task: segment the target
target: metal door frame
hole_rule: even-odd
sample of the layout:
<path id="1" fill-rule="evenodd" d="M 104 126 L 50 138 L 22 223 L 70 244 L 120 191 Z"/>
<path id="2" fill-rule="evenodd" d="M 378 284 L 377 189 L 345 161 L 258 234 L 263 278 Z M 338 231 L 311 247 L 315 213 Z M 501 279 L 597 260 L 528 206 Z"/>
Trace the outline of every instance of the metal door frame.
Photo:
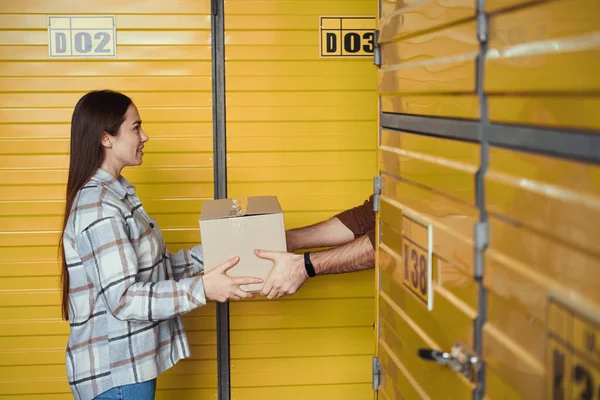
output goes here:
<path id="1" fill-rule="evenodd" d="M 213 152 L 214 184 L 214 199 L 222 199 L 227 197 L 227 172 L 226 139 L 226 117 L 225 96 L 226 92 L 225 79 L 224 17 L 224 0 L 211 0 L 211 27 L 212 81 L 213 119 Z M 229 302 L 217 303 L 216 322 L 217 335 L 218 393 L 218 400 L 227 400 L 231 399 L 230 370 L 230 337 L 229 314 Z"/>

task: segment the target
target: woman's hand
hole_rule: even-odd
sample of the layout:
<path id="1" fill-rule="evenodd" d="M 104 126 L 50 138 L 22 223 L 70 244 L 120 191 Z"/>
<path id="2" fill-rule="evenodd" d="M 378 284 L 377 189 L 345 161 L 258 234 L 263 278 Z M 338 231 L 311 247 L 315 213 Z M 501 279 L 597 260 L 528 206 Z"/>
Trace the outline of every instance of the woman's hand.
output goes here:
<path id="1" fill-rule="evenodd" d="M 240 285 L 245 285 L 249 284 L 262 283 L 262 279 L 254 277 L 229 277 L 225 272 L 238 263 L 240 257 L 234 257 L 204 274 L 203 281 L 206 298 L 220 302 L 231 300 L 250 299 L 255 297 L 254 293 L 247 292 L 239 288 Z"/>

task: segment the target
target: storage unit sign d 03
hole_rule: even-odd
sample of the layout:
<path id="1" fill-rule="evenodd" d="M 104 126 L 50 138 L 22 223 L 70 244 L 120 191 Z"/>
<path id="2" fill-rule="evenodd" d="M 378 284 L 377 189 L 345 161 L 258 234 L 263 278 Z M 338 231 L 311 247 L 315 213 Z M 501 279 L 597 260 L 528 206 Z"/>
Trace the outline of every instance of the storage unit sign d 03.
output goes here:
<path id="1" fill-rule="evenodd" d="M 324 16 L 320 18 L 320 41 L 321 57 L 372 57 L 374 52 L 374 31 L 377 25 L 376 17 L 372 16 L 353 16 L 349 17 L 331 16 Z"/>
<path id="2" fill-rule="evenodd" d="M 116 57 L 116 25 L 114 16 L 48 16 L 49 48 L 49 58 L 112 58 Z"/>

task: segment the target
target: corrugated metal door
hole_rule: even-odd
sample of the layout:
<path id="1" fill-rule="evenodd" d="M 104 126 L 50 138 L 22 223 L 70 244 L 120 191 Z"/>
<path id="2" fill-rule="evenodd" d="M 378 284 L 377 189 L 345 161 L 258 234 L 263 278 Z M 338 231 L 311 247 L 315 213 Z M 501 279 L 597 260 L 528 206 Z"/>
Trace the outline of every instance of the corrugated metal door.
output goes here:
<path id="1" fill-rule="evenodd" d="M 125 175 L 134 182 L 149 213 L 158 219 L 171 250 L 198 243 L 199 237 L 198 220 L 203 200 L 213 197 L 210 32 L 210 1 L 175 0 L 171 1 L 151 0 L 140 2 L 110 0 L 94 3 L 68 0 L 2 1 L 0 22 L 0 238 L 0 399 L 71 399 L 64 364 L 68 325 L 60 320 L 57 248 L 65 188 L 70 117 L 75 103 L 88 90 L 108 88 L 125 92 L 136 101 L 150 138 L 143 167 L 124 171 Z M 211 304 L 185 318 L 192 349 L 192 359 L 181 363 L 159 379 L 158 398 L 213 398 L 216 391 L 215 307 Z M 48 60 L 48 15 L 83 14 L 87 13 L 117 15 L 117 59 L 105 61 L 91 60 Z"/>
<path id="2" fill-rule="evenodd" d="M 171 250 L 194 244 L 200 239 L 196 223 L 204 200 L 213 196 L 210 34 L 210 2 L 192 0 L 129 2 L 110 0 L 94 5 L 70 0 L 4 2 L 1 9 L 0 64 L 2 128 L 0 132 L 0 292 L 0 397 L 30 399 L 71 399 L 65 375 L 64 352 L 69 327 L 60 320 L 57 249 L 66 176 L 70 116 L 77 99 L 88 90 L 108 88 L 125 92 L 135 99 L 150 137 L 143 167 L 124 172 L 136 185 L 147 210 L 158 220 Z M 269 193 L 278 195 L 286 212 L 287 228 L 313 223 L 360 202 L 371 192 L 371 179 L 375 172 L 375 70 L 370 60 L 319 60 L 319 16 L 324 15 L 375 15 L 375 3 L 367 0 L 350 2 L 231 1 L 227 3 L 227 100 L 230 197 Z M 310 282 L 296 297 L 278 301 L 232 303 L 232 382 L 234 398 L 298 398 L 357 399 L 372 398 L 370 379 L 374 313 L 372 271 L 359 274 L 320 278 Z M 193 359 L 184 361 L 159 379 L 158 398 L 215 398 L 216 386 L 215 308 L 214 303 L 186 317 Z M 88 13 L 117 15 L 117 60 L 48 61 L 47 15 Z"/>
<path id="3" fill-rule="evenodd" d="M 319 59 L 319 16 L 376 15 L 376 4 L 373 0 L 335 1 L 232 0 L 225 3 L 225 40 L 227 107 L 228 197 L 270 194 L 277 195 L 284 210 L 286 228 L 294 228 L 323 220 L 346 208 L 362 203 L 372 192 L 372 178 L 376 172 L 376 143 L 373 133 L 376 128 L 376 70 L 371 59 Z M 370 365 L 373 352 L 374 318 L 373 271 L 355 274 L 320 277 L 310 281 L 294 296 L 275 301 L 261 300 L 231 303 L 231 373 L 232 399 L 372 399 Z"/>
<path id="4" fill-rule="evenodd" d="M 597 72 L 600 51 L 598 1 L 579 0 L 536 2 L 501 0 L 447 3 L 383 1 L 380 28 L 381 65 L 379 90 L 381 101 L 379 159 L 382 188 L 379 217 L 380 235 L 378 267 L 379 357 L 382 369 L 379 393 L 385 398 L 600 399 L 600 274 L 600 125 L 597 108 L 600 83 Z M 460 368 L 469 364 L 446 355 L 416 349 L 448 350 L 456 341 L 484 364 L 477 379 L 466 379 Z M 446 356 L 435 364 L 419 358 Z"/>
<path id="5" fill-rule="evenodd" d="M 379 145 L 379 167 L 382 189 L 379 201 L 378 300 L 378 355 L 381 366 L 380 399 L 467 399 L 473 397 L 476 385 L 448 367 L 427 361 L 421 356 L 431 356 L 433 350 L 448 352 L 456 342 L 475 355 L 477 321 L 480 303 L 474 243 L 476 225 L 479 220 L 477 184 L 481 149 L 478 141 L 477 122 L 480 112 L 476 89 L 476 59 L 480 46 L 476 35 L 475 5 L 473 1 L 442 3 L 435 1 L 408 2 L 382 1 L 379 39 L 382 63 L 379 75 L 379 89 L 381 105 Z M 423 349 L 425 353 L 419 356 L 418 349 Z"/>
<path id="6" fill-rule="evenodd" d="M 598 112 L 600 81 L 597 71 L 600 64 L 600 17 L 597 0 L 569 0 L 537 3 L 506 1 L 489 1 L 487 8 L 490 12 L 490 39 L 486 62 L 485 92 L 488 96 L 490 127 L 489 165 L 486 180 L 486 209 L 489 213 L 490 242 L 486 257 L 485 285 L 488 290 L 488 319 L 483 332 L 483 354 L 487 363 L 487 398 L 492 399 L 600 399 L 600 134 L 600 121 Z M 507 8 L 514 4 L 520 5 L 515 9 Z"/>

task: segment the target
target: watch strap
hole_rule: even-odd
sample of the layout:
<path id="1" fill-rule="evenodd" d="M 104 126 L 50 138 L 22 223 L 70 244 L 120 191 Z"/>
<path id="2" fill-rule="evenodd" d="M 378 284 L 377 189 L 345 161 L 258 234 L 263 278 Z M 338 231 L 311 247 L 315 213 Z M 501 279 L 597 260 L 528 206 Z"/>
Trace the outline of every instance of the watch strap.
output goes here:
<path id="1" fill-rule="evenodd" d="M 316 272 L 315 272 L 314 268 L 310 259 L 310 254 L 309 252 L 305 252 L 304 255 L 304 262 L 306 271 L 309 277 L 313 277 L 316 276 Z"/>

